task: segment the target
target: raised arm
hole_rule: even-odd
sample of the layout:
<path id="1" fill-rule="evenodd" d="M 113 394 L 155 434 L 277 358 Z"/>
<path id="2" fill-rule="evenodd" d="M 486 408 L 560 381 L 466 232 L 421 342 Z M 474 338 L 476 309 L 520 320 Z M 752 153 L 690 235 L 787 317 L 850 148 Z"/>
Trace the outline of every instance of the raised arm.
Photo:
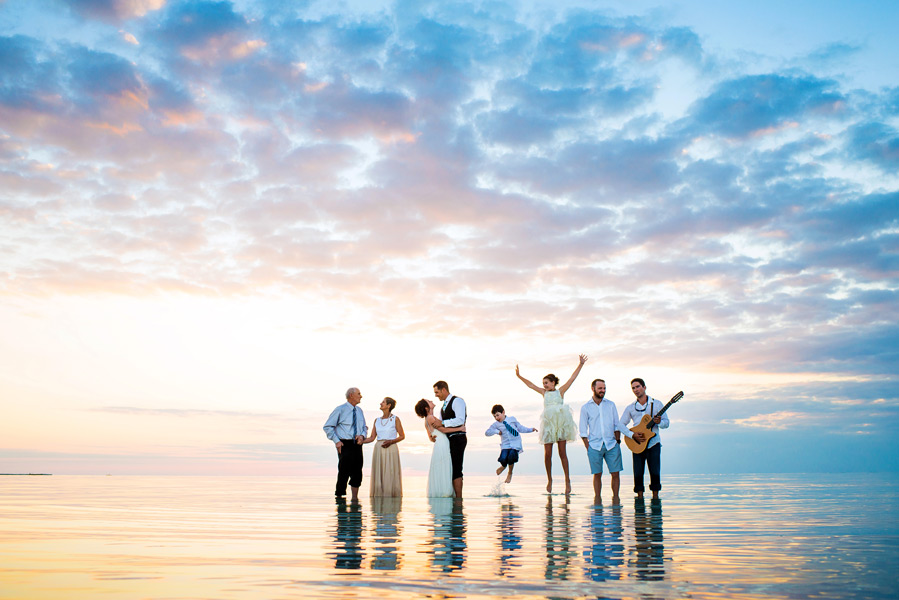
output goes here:
<path id="1" fill-rule="evenodd" d="M 559 389 L 560 393 L 563 397 L 566 392 L 573 383 L 579 374 L 583 366 L 587 360 L 587 356 L 583 354 L 579 354 L 579 363 L 571 376 L 567 382 Z"/>
<path id="2" fill-rule="evenodd" d="M 522 376 L 519 371 L 519 367 L 516 363 L 515 372 L 517 377 L 527 386 L 531 389 L 543 395 L 545 390 L 542 388 L 537 386 L 533 383 L 527 379 Z"/>

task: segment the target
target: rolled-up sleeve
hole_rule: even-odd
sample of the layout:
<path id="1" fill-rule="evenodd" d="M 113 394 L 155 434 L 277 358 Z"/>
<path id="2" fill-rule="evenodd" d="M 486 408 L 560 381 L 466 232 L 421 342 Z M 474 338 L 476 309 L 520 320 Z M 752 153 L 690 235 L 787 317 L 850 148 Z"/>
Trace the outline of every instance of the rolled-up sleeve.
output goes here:
<path id="1" fill-rule="evenodd" d="M 341 408 L 339 405 L 338 407 L 334 409 L 324 424 L 323 429 L 328 439 L 335 443 L 339 442 L 340 440 L 336 432 L 337 425 L 338 425 Z"/>

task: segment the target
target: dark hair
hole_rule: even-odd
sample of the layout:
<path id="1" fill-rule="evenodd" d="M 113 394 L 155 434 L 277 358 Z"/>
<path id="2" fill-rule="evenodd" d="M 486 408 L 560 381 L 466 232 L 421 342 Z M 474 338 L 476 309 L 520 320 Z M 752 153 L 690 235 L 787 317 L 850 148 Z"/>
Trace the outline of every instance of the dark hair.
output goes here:
<path id="1" fill-rule="evenodd" d="M 633 378 L 630 383 L 632 384 L 635 382 L 641 383 L 640 384 L 641 386 L 645 388 L 647 386 L 642 378 Z"/>
<path id="2" fill-rule="evenodd" d="M 423 418 L 427 417 L 429 405 L 428 400 L 422 399 L 417 402 L 414 408 L 415 412 L 419 417 Z"/>
<path id="3" fill-rule="evenodd" d="M 491 410 L 491 414 L 494 414 L 498 412 L 505 412 L 503 407 L 502 406 L 502 405 L 497 404 L 493 406 Z"/>
<path id="4" fill-rule="evenodd" d="M 558 377 L 551 373 L 547 375 L 542 379 L 547 379 L 553 382 L 554 382 L 554 384 L 558 385 L 559 381 Z"/>
<path id="5" fill-rule="evenodd" d="M 433 386 L 433 387 L 438 389 L 449 390 L 448 385 L 445 381 L 441 380 L 436 382 Z"/>
<path id="6" fill-rule="evenodd" d="M 602 382 L 605 383 L 605 380 L 598 378 L 596 379 L 594 379 L 591 384 L 591 390 L 595 388 L 595 384 L 598 382 Z"/>
<path id="7" fill-rule="evenodd" d="M 389 397 L 385 397 L 384 400 L 388 405 L 391 413 L 394 410 L 396 406 L 396 402 L 393 398 Z"/>

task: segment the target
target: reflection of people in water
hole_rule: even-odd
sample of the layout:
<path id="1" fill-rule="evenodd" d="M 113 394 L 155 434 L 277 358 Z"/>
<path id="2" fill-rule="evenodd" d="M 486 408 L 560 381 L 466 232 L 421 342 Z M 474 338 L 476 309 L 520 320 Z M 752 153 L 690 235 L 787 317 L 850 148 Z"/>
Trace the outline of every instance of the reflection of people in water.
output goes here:
<path id="1" fill-rule="evenodd" d="M 647 514 L 646 505 L 643 499 L 635 499 L 635 517 L 634 521 L 635 537 L 634 557 L 630 563 L 637 579 L 645 581 L 660 581 L 665 579 L 665 561 L 663 540 L 662 509 L 660 500 L 651 500 L 650 509 Z"/>
<path id="2" fill-rule="evenodd" d="M 372 570 L 397 570 L 401 563 L 402 555 L 399 551 L 398 544 L 402 533 L 399 523 L 399 516 L 402 506 L 402 497 L 373 497 L 372 502 L 372 513 L 374 521 L 372 547 L 373 556 L 371 566 Z"/>
<path id="3" fill-rule="evenodd" d="M 599 582 L 620 579 L 624 556 L 623 531 L 621 511 L 620 505 L 613 506 L 610 510 L 604 512 L 601 506 L 593 505 L 588 515 L 588 531 L 589 549 L 584 551 L 585 563 L 585 574 L 590 580 Z"/>
<path id="4" fill-rule="evenodd" d="M 509 503 L 502 505 L 498 524 L 500 547 L 500 558 L 499 575 L 504 576 L 512 570 L 519 567 L 518 554 L 522 547 L 522 540 L 520 530 L 521 515 L 514 504 Z"/>
<path id="5" fill-rule="evenodd" d="M 461 499 L 445 498 L 428 498 L 433 518 L 432 540 L 430 545 L 432 556 L 432 569 L 443 572 L 450 572 L 463 568 L 465 561 L 465 553 L 467 548 L 466 537 L 466 522 Z"/>
<path id="6" fill-rule="evenodd" d="M 569 576 L 571 558 L 574 552 L 570 550 L 571 530 L 569 516 L 569 506 L 570 496 L 566 495 L 558 513 L 554 513 L 553 497 L 549 496 L 547 500 L 545 526 L 545 542 L 546 556 L 545 579 L 550 580 L 567 580 Z"/>
<path id="7" fill-rule="evenodd" d="M 344 498 L 338 497 L 336 501 L 337 509 L 337 518 L 334 536 L 336 552 L 329 553 L 330 557 L 335 558 L 335 569 L 360 569 L 364 556 L 361 546 L 361 540 L 363 528 L 363 520 L 360 505 L 355 502 L 347 503 Z"/>

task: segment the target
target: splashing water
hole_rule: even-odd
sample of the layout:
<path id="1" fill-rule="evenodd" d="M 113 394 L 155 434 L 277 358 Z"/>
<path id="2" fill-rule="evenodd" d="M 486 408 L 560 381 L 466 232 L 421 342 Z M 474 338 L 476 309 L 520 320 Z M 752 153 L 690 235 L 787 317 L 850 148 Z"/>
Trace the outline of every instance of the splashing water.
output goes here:
<path id="1" fill-rule="evenodd" d="M 496 483 L 492 486 L 491 490 L 484 496 L 489 497 L 508 497 L 511 495 L 507 493 L 505 486 L 504 480 L 503 478 L 499 478 Z"/>

